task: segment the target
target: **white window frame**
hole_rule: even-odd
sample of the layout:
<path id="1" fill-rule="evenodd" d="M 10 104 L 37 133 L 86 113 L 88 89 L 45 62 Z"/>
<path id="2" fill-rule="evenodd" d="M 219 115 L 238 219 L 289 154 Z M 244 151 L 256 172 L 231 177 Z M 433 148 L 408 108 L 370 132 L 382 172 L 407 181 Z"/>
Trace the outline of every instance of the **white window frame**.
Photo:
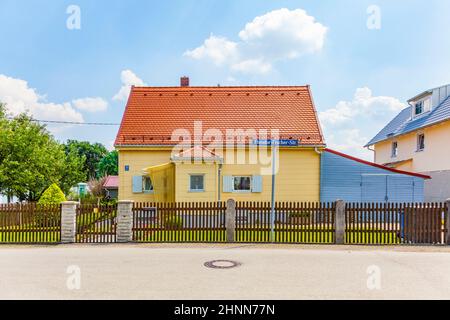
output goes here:
<path id="1" fill-rule="evenodd" d="M 232 176 L 232 187 L 233 193 L 252 193 L 252 191 L 253 177 L 251 176 L 245 175 L 241 175 L 243 176 Z M 250 186 L 249 190 L 236 190 L 235 187 L 235 179 L 237 178 L 249 178 L 250 180 Z"/>
<path id="2" fill-rule="evenodd" d="M 200 193 L 205 192 L 205 174 L 189 174 L 189 192 L 194 193 Z M 203 189 L 192 189 L 191 186 L 191 181 L 192 177 L 202 177 L 203 183 Z"/>
<path id="3" fill-rule="evenodd" d="M 393 141 L 391 145 L 391 157 L 393 158 L 397 158 L 398 156 L 398 141 Z M 395 144 L 395 149 L 394 147 Z"/>
<path id="4" fill-rule="evenodd" d="M 142 179 L 142 187 L 143 193 L 148 194 L 153 194 L 154 192 L 154 187 L 153 182 L 150 177 L 146 176 L 143 176 Z M 148 179 L 146 178 L 150 179 L 150 181 L 152 188 L 151 190 L 146 190 L 145 187 L 145 179 Z"/>
<path id="5" fill-rule="evenodd" d="M 422 132 L 417 134 L 417 139 L 416 144 L 417 142 L 416 151 L 417 152 L 423 152 L 425 150 L 426 146 L 425 134 Z M 420 148 L 420 137 L 423 136 L 423 148 Z"/>
<path id="6" fill-rule="evenodd" d="M 413 103 L 413 118 L 420 117 L 420 116 L 429 112 L 432 110 L 432 96 L 428 96 L 424 98 L 418 100 Z M 417 106 L 420 102 L 422 105 L 422 112 L 420 113 L 416 113 L 416 110 Z"/>

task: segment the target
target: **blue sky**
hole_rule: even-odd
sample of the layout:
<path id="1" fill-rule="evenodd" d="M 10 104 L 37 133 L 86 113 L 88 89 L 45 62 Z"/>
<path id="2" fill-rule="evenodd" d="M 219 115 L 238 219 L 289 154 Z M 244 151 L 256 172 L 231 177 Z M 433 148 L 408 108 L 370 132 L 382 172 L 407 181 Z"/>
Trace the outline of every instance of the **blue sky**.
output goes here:
<path id="1" fill-rule="evenodd" d="M 35 117 L 40 119 L 94 122 L 120 122 L 126 101 L 113 99 L 125 83 L 141 83 L 154 86 L 179 85 L 179 76 L 190 75 L 192 85 L 311 85 L 315 101 L 329 145 L 344 152 L 370 159 L 371 154 L 361 147 L 403 107 L 407 99 L 428 88 L 450 83 L 450 40 L 448 36 L 450 1 L 442 0 L 353 1 L 347 0 L 297 1 L 227 0 L 168 1 L 44 0 L 0 0 L 1 41 L 0 60 L 0 100 L 6 100 L 14 113 L 28 106 Z M 57 126 L 48 126 L 59 140 L 80 139 L 101 142 L 110 147 L 117 131 L 117 127 Z M 80 7 L 81 30 L 69 30 L 66 25 L 69 15 L 65 12 L 71 4 Z M 369 29 L 366 24 L 371 15 L 366 12 L 371 5 L 376 5 L 380 12 L 380 29 Z M 316 31 L 319 36 L 303 41 L 293 39 L 292 25 L 306 28 L 302 32 Z M 254 21 L 259 16 L 268 21 L 277 21 L 282 27 L 272 33 Z M 217 48 L 201 48 L 210 37 L 219 39 Z M 230 53 L 220 60 L 224 43 L 230 46 Z M 212 49 L 219 50 L 219 57 L 210 54 Z"/>

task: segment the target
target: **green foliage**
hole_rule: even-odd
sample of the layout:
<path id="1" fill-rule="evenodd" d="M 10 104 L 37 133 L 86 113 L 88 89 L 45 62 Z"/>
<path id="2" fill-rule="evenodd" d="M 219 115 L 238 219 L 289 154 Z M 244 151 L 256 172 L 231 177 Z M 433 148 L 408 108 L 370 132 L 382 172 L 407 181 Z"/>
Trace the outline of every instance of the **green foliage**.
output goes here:
<path id="1" fill-rule="evenodd" d="M 59 204 L 65 201 L 66 201 L 65 195 L 55 182 L 43 193 L 38 202 L 38 204 L 42 205 Z"/>
<path id="2" fill-rule="evenodd" d="M 51 205 L 53 206 L 58 205 L 66 200 L 64 194 L 57 184 L 54 183 L 43 193 L 38 202 L 37 211 L 35 214 L 34 219 L 36 225 L 41 227 L 51 225 L 58 225 L 60 222 L 60 214 L 59 210 L 50 209 L 47 207 Z"/>
<path id="3" fill-rule="evenodd" d="M 64 146 L 66 154 L 74 153 L 80 158 L 82 159 L 84 176 L 82 180 L 87 181 L 96 177 L 97 175 L 97 168 L 101 160 L 108 155 L 108 151 L 102 144 L 98 143 L 93 144 L 84 141 L 68 140 L 66 145 Z"/>
<path id="4" fill-rule="evenodd" d="M 27 114 L 22 114 L 11 120 L 6 119 L 4 107 L 0 107 L 0 192 L 10 197 L 15 196 L 24 201 L 37 201 L 45 189 L 52 183 L 58 183 L 64 192 L 68 192 L 71 187 L 82 179 L 82 162 L 76 153 L 65 153 L 63 146 L 58 143 L 43 125 L 36 122 Z"/>
<path id="5" fill-rule="evenodd" d="M 97 177 L 99 178 L 107 176 L 116 175 L 118 175 L 118 152 L 116 151 L 112 151 L 107 155 L 98 163 L 97 170 Z"/>
<path id="6" fill-rule="evenodd" d="M 166 229 L 175 230 L 182 229 L 184 224 L 183 222 L 184 222 L 182 218 L 178 216 L 174 215 L 171 215 L 164 218 L 164 225 Z"/>

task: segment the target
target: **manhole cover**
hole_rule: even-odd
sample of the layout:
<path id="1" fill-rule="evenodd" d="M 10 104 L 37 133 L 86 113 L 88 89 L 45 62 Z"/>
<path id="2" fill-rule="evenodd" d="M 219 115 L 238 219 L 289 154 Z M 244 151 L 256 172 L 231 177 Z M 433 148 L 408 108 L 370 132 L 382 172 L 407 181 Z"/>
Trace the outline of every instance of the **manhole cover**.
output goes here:
<path id="1" fill-rule="evenodd" d="M 235 261 L 227 260 L 216 260 L 214 261 L 206 262 L 204 265 L 205 267 L 215 269 L 230 269 L 235 268 L 241 266 L 241 263 Z"/>

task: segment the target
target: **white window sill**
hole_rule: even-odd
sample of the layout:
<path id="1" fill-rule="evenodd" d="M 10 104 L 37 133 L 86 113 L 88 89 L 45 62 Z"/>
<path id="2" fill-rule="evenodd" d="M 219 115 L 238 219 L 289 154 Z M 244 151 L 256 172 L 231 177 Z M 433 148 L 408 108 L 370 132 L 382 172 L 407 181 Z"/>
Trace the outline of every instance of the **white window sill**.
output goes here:
<path id="1" fill-rule="evenodd" d="M 204 190 L 190 190 L 187 192 L 192 193 L 203 193 L 206 191 Z"/>
<path id="2" fill-rule="evenodd" d="M 145 194 L 153 195 L 154 193 L 154 191 L 143 191 L 144 195 Z"/>
<path id="3" fill-rule="evenodd" d="M 241 190 L 243 191 L 238 190 L 235 190 L 231 192 L 234 193 L 239 193 L 237 194 L 241 193 L 248 194 L 246 193 L 251 193 L 251 191 L 250 190 L 246 191 L 248 190 Z"/>

